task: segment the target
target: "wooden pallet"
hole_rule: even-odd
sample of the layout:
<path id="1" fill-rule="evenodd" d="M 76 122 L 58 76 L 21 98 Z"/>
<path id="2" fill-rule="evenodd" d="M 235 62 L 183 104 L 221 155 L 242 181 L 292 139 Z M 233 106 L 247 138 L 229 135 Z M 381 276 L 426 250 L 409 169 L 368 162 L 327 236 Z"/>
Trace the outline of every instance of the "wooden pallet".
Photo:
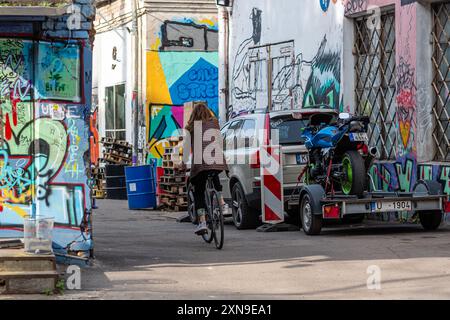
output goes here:
<path id="1" fill-rule="evenodd" d="M 132 149 L 129 147 L 122 146 L 120 145 L 112 144 L 110 145 L 108 144 L 104 146 L 104 149 L 108 151 L 113 150 L 115 150 L 127 153 L 132 153 Z"/>
<path id="2" fill-rule="evenodd" d="M 188 211 L 188 207 L 186 206 L 187 207 L 179 206 L 174 206 L 172 207 L 164 207 L 163 209 L 164 211 L 173 212 L 186 212 Z"/>
<path id="3" fill-rule="evenodd" d="M 93 194 L 94 198 L 99 199 L 104 199 L 106 196 L 106 192 L 103 190 L 99 190 L 93 189 Z"/>
<path id="4" fill-rule="evenodd" d="M 185 184 L 186 182 L 186 176 L 181 176 L 177 175 L 179 176 L 162 176 L 160 180 L 160 182 L 168 184 Z"/>
<path id="5" fill-rule="evenodd" d="M 174 194 L 178 193 L 180 187 L 168 184 L 161 183 L 160 186 L 161 189 L 166 192 Z"/>
<path id="6" fill-rule="evenodd" d="M 105 160 L 111 162 L 119 164 L 131 164 L 132 160 L 128 158 L 125 158 L 115 154 L 111 154 L 105 154 L 104 157 Z"/>
<path id="7" fill-rule="evenodd" d="M 102 137 L 101 139 L 101 143 L 104 144 L 111 143 L 111 144 L 115 142 L 116 140 L 112 138 L 108 137 Z"/>
<path id="8" fill-rule="evenodd" d="M 160 186 L 161 190 L 162 190 L 170 194 L 172 194 L 180 196 L 185 196 L 187 195 L 186 188 L 185 186 L 175 185 L 173 185 L 161 183 Z"/>

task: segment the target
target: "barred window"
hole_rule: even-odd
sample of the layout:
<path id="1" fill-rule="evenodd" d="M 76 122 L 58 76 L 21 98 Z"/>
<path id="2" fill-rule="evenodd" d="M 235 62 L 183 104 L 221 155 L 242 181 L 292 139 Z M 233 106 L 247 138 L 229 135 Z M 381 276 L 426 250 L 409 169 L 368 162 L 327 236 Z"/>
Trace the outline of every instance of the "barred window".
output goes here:
<path id="1" fill-rule="evenodd" d="M 379 26 L 375 25 L 371 16 L 366 16 L 355 19 L 355 39 L 354 52 L 356 56 L 355 62 L 356 82 L 355 90 L 356 96 L 356 109 L 358 114 L 369 116 L 371 121 L 368 132 L 371 145 L 378 147 L 382 160 L 395 159 L 397 147 L 396 85 L 395 78 L 396 65 L 395 44 L 395 15 L 394 11 L 382 13 Z"/>
<path id="2" fill-rule="evenodd" d="M 435 97 L 434 98 L 433 115 L 435 124 L 433 134 L 433 138 L 436 146 L 436 150 L 435 160 L 450 160 L 450 124 L 449 122 L 450 110 L 450 50 L 449 46 L 450 40 L 450 3 L 438 3 L 433 6 L 433 24 L 434 22 L 433 35 L 434 51 L 432 60 L 434 71 L 434 76 L 432 85 Z"/>

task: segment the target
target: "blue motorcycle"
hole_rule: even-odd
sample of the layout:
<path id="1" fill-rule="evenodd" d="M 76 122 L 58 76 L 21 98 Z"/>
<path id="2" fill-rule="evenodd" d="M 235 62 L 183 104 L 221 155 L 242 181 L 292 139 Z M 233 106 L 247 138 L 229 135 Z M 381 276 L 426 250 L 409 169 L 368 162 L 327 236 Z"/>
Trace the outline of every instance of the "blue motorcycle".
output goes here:
<path id="1" fill-rule="evenodd" d="M 378 152 L 376 148 L 369 148 L 368 143 L 368 125 L 371 120 L 367 117 L 353 117 L 346 113 L 342 113 L 337 116 L 337 113 L 332 112 L 328 113 L 321 113 L 311 116 L 309 126 L 303 130 L 302 137 L 309 152 L 309 163 L 306 170 L 306 184 L 321 184 L 327 194 L 335 194 L 341 192 L 345 195 L 351 195 L 362 197 L 368 186 L 368 171 L 374 159 Z"/>

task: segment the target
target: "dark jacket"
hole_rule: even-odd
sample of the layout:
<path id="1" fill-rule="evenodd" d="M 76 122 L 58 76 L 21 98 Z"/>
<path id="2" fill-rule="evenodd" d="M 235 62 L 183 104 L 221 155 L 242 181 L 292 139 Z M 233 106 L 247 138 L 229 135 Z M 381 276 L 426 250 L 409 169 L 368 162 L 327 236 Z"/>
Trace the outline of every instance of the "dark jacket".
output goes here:
<path id="1" fill-rule="evenodd" d="M 192 154 L 191 163 L 190 178 L 192 179 L 201 172 L 212 170 L 223 171 L 227 171 L 228 167 L 225 161 L 223 149 L 223 139 L 220 132 L 219 124 L 217 120 L 210 120 L 210 121 L 202 123 L 202 137 L 201 139 L 202 143 L 201 150 L 202 154 L 195 153 L 201 149 L 195 145 L 195 140 L 199 138 L 194 136 L 196 132 L 191 132 L 191 148 Z M 209 136 L 205 138 L 204 134 L 209 130 L 213 130 L 213 137 Z M 209 151 L 213 150 L 216 152 L 207 152 L 205 155 L 205 149 L 209 146 Z M 196 163 L 196 156 L 198 161 L 201 157 L 200 163 Z M 215 148 L 209 145 L 215 143 Z"/>

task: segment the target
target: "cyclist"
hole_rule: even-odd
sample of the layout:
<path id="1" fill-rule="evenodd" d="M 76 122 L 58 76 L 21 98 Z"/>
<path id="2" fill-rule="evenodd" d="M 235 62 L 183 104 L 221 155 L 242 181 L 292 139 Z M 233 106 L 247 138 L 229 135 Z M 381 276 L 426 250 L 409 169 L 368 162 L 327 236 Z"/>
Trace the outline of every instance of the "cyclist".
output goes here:
<path id="1" fill-rule="evenodd" d="M 219 122 L 212 111 L 203 103 L 195 104 L 190 118 L 185 129 L 190 133 L 192 157 L 191 158 L 190 182 L 194 187 L 195 208 L 199 221 L 195 234 L 202 235 L 207 232 L 206 217 L 206 212 L 205 189 L 208 176 L 212 174 L 215 189 L 220 193 L 222 189 L 219 178 L 220 173 L 228 170 L 223 153 L 223 139 L 220 132 Z M 202 137 L 196 137 L 195 134 L 199 134 L 201 131 Z M 224 206 L 223 198 L 221 198 L 221 205 Z M 199 156 L 200 149 L 202 153 Z M 206 147 L 208 149 L 205 153 Z"/>

